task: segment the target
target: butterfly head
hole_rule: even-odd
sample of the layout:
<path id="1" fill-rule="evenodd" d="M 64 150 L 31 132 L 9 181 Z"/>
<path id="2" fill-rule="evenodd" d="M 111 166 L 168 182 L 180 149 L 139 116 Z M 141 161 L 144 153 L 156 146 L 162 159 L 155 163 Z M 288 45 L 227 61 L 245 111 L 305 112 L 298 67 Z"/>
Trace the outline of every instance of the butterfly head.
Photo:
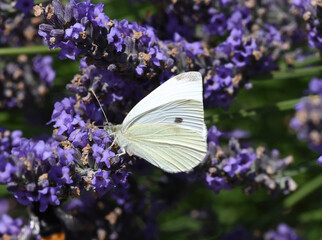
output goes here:
<path id="1" fill-rule="evenodd" d="M 114 135 L 118 132 L 120 131 L 121 127 L 121 125 L 108 125 L 104 127 L 104 130 L 110 135 Z"/>

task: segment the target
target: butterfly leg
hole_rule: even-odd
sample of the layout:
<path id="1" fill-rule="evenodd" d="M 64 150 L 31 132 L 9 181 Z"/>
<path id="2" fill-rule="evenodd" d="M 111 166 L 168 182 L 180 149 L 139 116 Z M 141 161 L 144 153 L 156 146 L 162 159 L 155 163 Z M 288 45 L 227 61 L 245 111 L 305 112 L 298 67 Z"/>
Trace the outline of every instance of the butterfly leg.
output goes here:
<path id="1" fill-rule="evenodd" d="M 116 154 L 116 155 L 114 156 L 119 157 L 126 154 L 126 152 L 124 148 L 119 149 L 121 150 L 121 153 Z"/>
<path id="2" fill-rule="evenodd" d="M 109 135 L 109 136 L 114 138 L 112 143 L 111 144 L 108 148 L 108 150 L 111 150 L 115 143 L 117 138 L 115 133 L 114 132 Z"/>
<path id="3" fill-rule="evenodd" d="M 114 138 L 113 142 L 111 144 L 108 148 L 108 150 L 111 150 L 116 141 L 116 138 Z"/>

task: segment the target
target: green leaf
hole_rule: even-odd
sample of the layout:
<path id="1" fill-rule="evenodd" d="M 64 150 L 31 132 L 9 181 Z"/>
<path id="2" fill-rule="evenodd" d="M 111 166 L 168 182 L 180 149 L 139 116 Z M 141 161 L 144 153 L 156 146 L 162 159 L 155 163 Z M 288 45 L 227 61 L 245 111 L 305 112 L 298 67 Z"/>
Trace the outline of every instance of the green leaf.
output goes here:
<path id="1" fill-rule="evenodd" d="M 44 46 L 40 45 L 42 46 L 31 46 L 21 47 L 17 47 L 11 48 L 13 47 L 7 48 L 0 48 L 0 56 L 16 55 L 25 54 L 29 55 L 38 54 L 55 54 L 59 52 L 61 50 L 59 49 L 49 50 L 48 46 Z"/>
<path id="2" fill-rule="evenodd" d="M 308 58 L 302 61 L 297 61 L 294 63 L 294 67 L 297 68 L 305 67 L 305 66 L 313 64 L 317 64 L 321 65 L 322 64 L 322 60 L 320 56 L 314 56 L 309 58 Z"/>
<path id="3" fill-rule="evenodd" d="M 264 112 L 283 111 L 290 110 L 294 108 L 295 104 L 304 99 L 306 99 L 304 98 L 296 98 L 298 99 L 294 99 L 283 101 L 268 105 L 260 106 L 253 108 L 247 109 L 243 109 L 233 112 L 222 113 L 216 114 L 216 110 L 210 109 L 206 109 L 205 112 L 205 119 L 209 121 L 209 120 L 213 122 L 214 123 L 227 119 L 232 119 L 248 117 L 259 115 Z M 306 98 L 308 98 L 315 98 L 318 96 L 310 96 Z"/>
<path id="4" fill-rule="evenodd" d="M 302 200 L 317 189 L 322 186 L 322 174 L 312 180 L 308 182 L 305 184 L 295 192 L 284 200 L 284 206 L 290 208 L 288 207 L 292 207 Z"/>
<path id="5" fill-rule="evenodd" d="M 311 77 L 316 76 L 322 73 L 322 66 L 314 66 L 316 67 L 300 68 L 292 70 L 276 71 L 275 71 L 270 74 L 261 75 L 254 77 L 251 78 L 251 82 L 252 81 L 254 85 L 258 84 L 262 81 L 270 81 L 274 80 L 275 81 L 286 80 L 290 79 L 306 77 L 311 76 Z"/>
<path id="6" fill-rule="evenodd" d="M 6 188 L 8 187 L 5 185 L 0 185 L 0 197 L 3 197 L 8 195 L 9 194 Z"/>
<path id="7" fill-rule="evenodd" d="M 169 222 L 169 220 L 161 224 L 160 229 L 161 231 L 168 232 L 174 232 L 186 230 L 192 231 L 197 230 L 201 227 L 202 223 L 201 222 L 197 220 L 186 216 L 182 216 L 171 220 Z"/>
<path id="8" fill-rule="evenodd" d="M 319 222 L 322 220 L 322 208 L 319 209 L 316 209 L 312 211 L 305 212 L 303 213 L 298 217 L 299 221 L 304 222 L 320 221 Z"/>

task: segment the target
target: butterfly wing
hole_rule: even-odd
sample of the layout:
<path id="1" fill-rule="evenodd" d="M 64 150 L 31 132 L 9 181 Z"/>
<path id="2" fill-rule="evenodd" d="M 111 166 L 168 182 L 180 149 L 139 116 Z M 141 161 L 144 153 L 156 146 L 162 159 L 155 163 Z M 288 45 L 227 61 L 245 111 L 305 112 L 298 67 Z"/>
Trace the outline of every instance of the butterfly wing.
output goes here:
<path id="1" fill-rule="evenodd" d="M 202 78 L 200 72 L 186 72 L 178 75 L 170 79 L 154 90 L 137 104 L 126 117 L 123 122 L 121 131 L 124 133 L 131 127 L 137 125 L 157 123 L 173 124 L 201 133 L 206 139 L 206 130 L 204 122 L 204 117 L 202 95 Z"/>
<path id="2" fill-rule="evenodd" d="M 126 148 L 127 152 L 131 153 L 146 160 L 152 164 L 164 170 L 164 171 L 173 173 L 186 171 L 190 170 L 201 162 L 205 157 L 207 150 L 207 145 L 202 134 L 189 129 L 172 124 L 154 123 L 152 124 L 135 125 L 129 128 L 123 135 L 127 140 L 127 144 Z"/>

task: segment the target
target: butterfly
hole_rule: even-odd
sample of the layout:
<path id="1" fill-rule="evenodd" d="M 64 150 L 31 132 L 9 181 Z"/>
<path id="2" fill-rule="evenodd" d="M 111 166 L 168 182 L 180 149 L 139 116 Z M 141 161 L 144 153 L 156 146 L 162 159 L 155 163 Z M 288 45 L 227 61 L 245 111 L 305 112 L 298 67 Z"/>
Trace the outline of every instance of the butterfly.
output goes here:
<path id="1" fill-rule="evenodd" d="M 155 166 L 167 172 L 172 173 L 185 172 L 191 170 L 203 160 L 207 151 L 207 145 L 206 141 L 207 131 L 204 121 L 204 113 L 202 95 L 202 75 L 198 72 L 186 72 L 173 77 L 161 85 L 135 105 L 125 118 L 122 124 L 111 126 L 106 126 L 105 130 L 113 136 L 115 141 L 120 148 L 123 154 L 134 155 L 144 159 Z"/>

